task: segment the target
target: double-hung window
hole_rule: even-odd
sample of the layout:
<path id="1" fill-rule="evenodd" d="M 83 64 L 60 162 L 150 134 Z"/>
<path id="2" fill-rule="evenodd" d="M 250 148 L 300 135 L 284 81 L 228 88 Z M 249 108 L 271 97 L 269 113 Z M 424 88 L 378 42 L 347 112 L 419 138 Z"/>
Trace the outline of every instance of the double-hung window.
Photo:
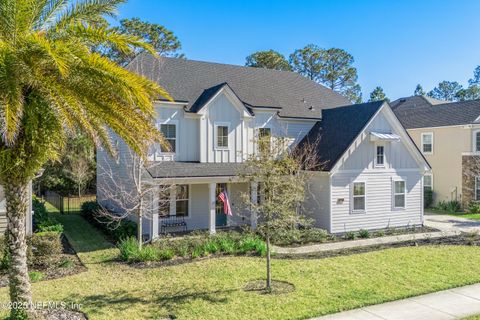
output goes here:
<path id="1" fill-rule="evenodd" d="M 427 133 L 422 133 L 421 136 L 422 152 L 425 154 L 432 154 L 433 152 L 433 133 L 431 132 Z"/>
<path id="2" fill-rule="evenodd" d="M 184 217 L 188 216 L 189 200 L 189 186 L 187 185 L 177 185 L 176 188 L 176 216 L 179 216 Z"/>
<path id="3" fill-rule="evenodd" d="M 423 183 L 424 189 L 433 190 L 433 178 L 432 174 L 425 174 L 423 178 Z"/>
<path id="4" fill-rule="evenodd" d="M 228 148 L 228 136 L 229 126 L 226 124 L 217 124 L 215 126 L 216 144 L 216 148 Z"/>
<path id="5" fill-rule="evenodd" d="M 260 151 L 267 151 L 267 152 L 271 150 L 271 128 L 260 128 L 258 129 L 259 143 Z"/>
<path id="6" fill-rule="evenodd" d="M 176 132 L 176 125 L 174 124 L 161 124 L 160 126 L 160 130 L 165 140 L 169 147 L 168 149 L 164 147 L 161 147 L 161 152 L 166 152 L 175 153 L 176 151 L 176 139 L 177 141 Z"/>
<path id="7" fill-rule="evenodd" d="M 476 176 L 478 177 L 475 177 L 475 199 L 476 201 L 480 201 L 480 176 Z"/>
<path id="8" fill-rule="evenodd" d="M 353 191 L 353 197 L 352 195 L 353 201 L 353 212 L 365 212 L 366 204 L 366 197 L 365 182 L 354 182 L 352 187 Z"/>
<path id="9" fill-rule="evenodd" d="M 475 149 L 474 151 L 476 152 L 480 152 L 480 131 L 476 131 L 474 135 L 475 139 L 475 143 L 474 145 Z"/>
<path id="10" fill-rule="evenodd" d="M 393 185 L 394 192 L 393 196 L 394 206 L 395 209 L 403 209 L 405 208 L 406 196 L 406 186 L 405 181 L 402 180 L 398 180 L 393 182 L 394 186 Z"/>
<path id="11" fill-rule="evenodd" d="M 385 146 L 383 145 L 376 145 L 375 164 L 376 167 L 384 167 L 385 165 Z"/>

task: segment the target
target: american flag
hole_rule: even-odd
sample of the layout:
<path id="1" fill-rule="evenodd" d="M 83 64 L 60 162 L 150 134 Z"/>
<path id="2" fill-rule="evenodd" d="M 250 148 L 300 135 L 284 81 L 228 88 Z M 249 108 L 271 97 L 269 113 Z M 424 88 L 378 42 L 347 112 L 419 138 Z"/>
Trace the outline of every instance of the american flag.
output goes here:
<path id="1" fill-rule="evenodd" d="M 223 210 L 226 215 L 233 216 L 232 211 L 229 200 L 227 192 L 224 190 L 218 195 L 218 199 L 223 203 Z"/>

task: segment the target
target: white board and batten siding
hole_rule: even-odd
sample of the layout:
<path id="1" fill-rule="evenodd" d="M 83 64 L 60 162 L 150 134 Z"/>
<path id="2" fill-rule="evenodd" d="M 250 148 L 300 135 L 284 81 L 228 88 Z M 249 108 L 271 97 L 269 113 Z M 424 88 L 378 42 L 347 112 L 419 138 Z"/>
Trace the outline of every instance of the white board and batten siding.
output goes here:
<path id="1" fill-rule="evenodd" d="M 314 175 L 310 180 L 309 186 L 320 201 L 314 202 L 307 196 L 307 207 L 315 212 L 318 227 L 323 228 L 332 233 L 341 233 L 363 229 L 375 230 L 390 227 L 421 225 L 423 221 L 423 200 L 422 173 L 419 165 L 407 148 L 403 137 L 400 141 L 390 142 L 383 142 L 385 149 L 385 167 L 375 167 L 375 161 L 376 143 L 370 140 L 370 132 L 389 132 L 402 136 L 391 123 L 389 118 L 383 109 L 370 123 L 353 143 L 351 148 L 342 158 L 332 172 Z M 353 213 L 353 182 L 365 182 L 366 202 L 365 211 L 360 213 Z M 399 209 L 394 208 L 393 199 L 393 189 L 395 180 L 405 180 L 406 187 L 405 208 Z"/>
<path id="2" fill-rule="evenodd" d="M 190 114 L 185 112 L 181 106 L 162 103 L 157 103 L 157 124 L 176 124 L 177 150 L 175 154 L 157 154 L 154 161 L 184 161 L 218 163 L 237 163 L 245 161 L 256 149 L 255 145 L 256 129 L 261 128 L 270 128 L 273 136 L 287 138 L 293 143 L 298 143 L 309 131 L 315 125 L 315 120 L 287 119 L 279 118 L 276 110 L 255 110 L 255 116 L 245 116 L 245 110 L 243 105 L 239 105 L 229 94 L 222 93 L 217 96 L 204 107 L 201 114 Z M 228 148 L 217 148 L 215 130 L 217 125 L 228 126 Z"/>

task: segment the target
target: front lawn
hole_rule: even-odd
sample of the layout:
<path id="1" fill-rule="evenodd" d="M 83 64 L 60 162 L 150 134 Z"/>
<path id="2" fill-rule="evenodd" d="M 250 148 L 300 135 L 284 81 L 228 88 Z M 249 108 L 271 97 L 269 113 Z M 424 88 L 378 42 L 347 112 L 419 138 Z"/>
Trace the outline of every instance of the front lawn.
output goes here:
<path id="1" fill-rule="evenodd" d="M 458 212 L 452 212 L 436 209 L 426 209 L 428 213 L 429 212 L 437 214 L 444 214 L 457 217 L 469 219 L 474 220 L 480 220 L 480 213 L 476 213 Z"/>
<path id="2" fill-rule="evenodd" d="M 407 247 L 325 259 L 273 259 L 273 279 L 289 282 L 297 288 L 294 292 L 282 295 L 260 295 L 254 292 L 245 292 L 243 288 L 247 282 L 264 277 L 264 259 L 257 257 L 227 257 L 202 260 L 180 265 L 150 268 L 141 268 L 111 261 L 118 253 L 118 249 L 108 248 L 109 244 L 101 236 L 90 234 L 96 232 L 78 215 L 59 217 L 65 225 L 65 231 L 73 247 L 77 249 L 82 260 L 88 266 L 88 271 L 64 278 L 33 283 L 34 300 L 39 301 L 63 301 L 82 305 L 81 310 L 87 313 L 90 319 L 128 319 L 151 318 L 210 319 L 302 319 L 339 311 L 473 283 L 480 282 L 480 248 L 472 246 Z M 7 289 L 0 289 L 0 301 L 7 301 Z"/>

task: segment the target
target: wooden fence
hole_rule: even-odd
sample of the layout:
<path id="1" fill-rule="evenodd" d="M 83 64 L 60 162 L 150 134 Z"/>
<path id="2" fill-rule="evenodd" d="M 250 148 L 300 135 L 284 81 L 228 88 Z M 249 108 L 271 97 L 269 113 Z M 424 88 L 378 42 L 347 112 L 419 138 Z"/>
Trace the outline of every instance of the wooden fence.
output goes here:
<path id="1" fill-rule="evenodd" d="M 63 196 L 55 192 L 51 191 L 46 191 L 44 197 L 43 195 L 44 200 L 50 203 L 62 213 L 71 213 L 80 212 L 82 204 L 85 202 L 96 201 L 96 195 L 86 195 L 81 197 L 67 196 Z"/>

